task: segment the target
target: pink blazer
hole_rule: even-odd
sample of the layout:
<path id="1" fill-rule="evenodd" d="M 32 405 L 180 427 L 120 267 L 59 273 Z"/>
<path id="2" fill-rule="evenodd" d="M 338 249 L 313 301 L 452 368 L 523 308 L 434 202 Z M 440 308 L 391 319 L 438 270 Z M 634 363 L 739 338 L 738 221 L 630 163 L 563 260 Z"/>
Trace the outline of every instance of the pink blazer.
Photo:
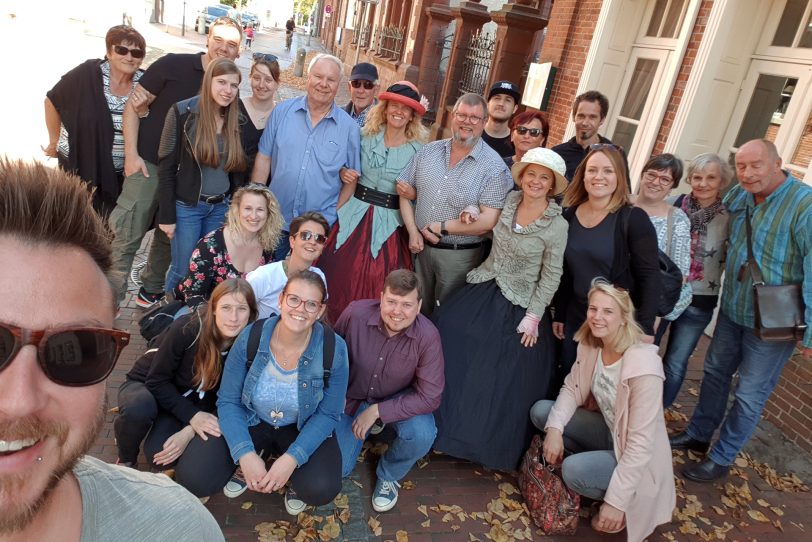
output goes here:
<path id="1" fill-rule="evenodd" d="M 658 525 L 671 521 L 676 499 L 671 451 L 666 430 L 662 404 L 664 374 L 657 347 L 649 344 L 636 344 L 624 353 L 615 405 L 615 423 L 612 432 L 615 456 L 618 462 L 603 500 L 626 513 L 627 537 L 629 542 L 643 541 Z M 589 407 L 595 404 L 591 391 L 591 383 L 597 361 L 598 349 L 579 344 L 575 365 L 567 377 L 545 425 L 562 431 L 579 406 Z"/>

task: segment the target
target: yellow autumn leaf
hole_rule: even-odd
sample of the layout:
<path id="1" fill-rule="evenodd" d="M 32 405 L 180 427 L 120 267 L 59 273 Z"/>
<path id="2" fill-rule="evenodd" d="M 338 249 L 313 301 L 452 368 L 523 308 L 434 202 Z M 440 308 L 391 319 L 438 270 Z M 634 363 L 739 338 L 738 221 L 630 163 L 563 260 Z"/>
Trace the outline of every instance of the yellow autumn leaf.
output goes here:
<path id="1" fill-rule="evenodd" d="M 503 492 L 508 496 L 519 493 L 518 489 L 514 485 L 510 483 L 505 482 L 498 485 L 498 489 Z"/>
<path id="2" fill-rule="evenodd" d="M 370 529 L 375 536 L 380 536 L 382 533 L 382 529 L 378 520 L 374 517 L 370 517 L 367 523 Z"/>
<path id="3" fill-rule="evenodd" d="M 506 534 L 501 525 L 497 523 L 492 526 L 488 533 L 488 537 L 494 542 L 510 542 L 510 537 Z"/>
<path id="4" fill-rule="evenodd" d="M 784 514 L 783 510 L 781 508 L 773 506 L 773 507 L 770 508 L 772 512 L 778 516 L 783 516 Z"/>
<path id="5" fill-rule="evenodd" d="M 411 490 L 415 488 L 415 484 L 413 481 L 407 480 L 402 483 L 401 488 L 405 490 Z"/>
<path id="6" fill-rule="evenodd" d="M 241 508 L 242 510 L 246 510 L 250 509 L 253 505 L 253 503 L 249 501 L 242 503 Z"/>
<path id="7" fill-rule="evenodd" d="M 764 523 L 771 522 L 761 511 L 751 509 L 747 512 L 750 517 L 754 520 Z"/>
<path id="8" fill-rule="evenodd" d="M 419 505 L 417 508 L 419 512 L 420 512 L 426 517 L 428 517 L 427 509 L 426 505 Z"/>
<path id="9" fill-rule="evenodd" d="M 740 456 L 736 458 L 734 462 L 736 466 L 741 467 L 743 468 L 748 466 L 748 464 L 747 460 L 743 457 Z"/>
<path id="10" fill-rule="evenodd" d="M 396 533 L 396 541 L 399 542 L 408 542 L 408 535 L 406 531 L 404 530 L 398 530 Z"/>
<path id="11" fill-rule="evenodd" d="M 719 515 L 726 515 L 725 511 L 721 507 L 715 506 L 710 507 Z"/>
<path id="12" fill-rule="evenodd" d="M 319 536 L 321 540 L 325 542 L 335 539 L 340 536 L 341 532 L 340 526 L 334 522 L 328 522 L 319 532 Z"/>
<path id="13" fill-rule="evenodd" d="M 761 506 L 766 508 L 769 507 L 770 507 L 770 505 L 766 500 L 762 499 L 759 499 L 755 502 Z"/>
<path id="14" fill-rule="evenodd" d="M 348 499 L 348 495 L 340 493 L 335 497 L 334 502 L 335 506 L 339 508 L 349 508 Z"/>
<path id="15" fill-rule="evenodd" d="M 460 528 L 460 526 L 455 524 L 456 525 L 452 525 L 451 528 L 452 532 L 455 532 L 459 530 Z"/>
<path id="16" fill-rule="evenodd" d="M 430 520 L 428 519 L 421 523 L 421 526 L 425 528 L 429 528 L 430 526 Z"/>

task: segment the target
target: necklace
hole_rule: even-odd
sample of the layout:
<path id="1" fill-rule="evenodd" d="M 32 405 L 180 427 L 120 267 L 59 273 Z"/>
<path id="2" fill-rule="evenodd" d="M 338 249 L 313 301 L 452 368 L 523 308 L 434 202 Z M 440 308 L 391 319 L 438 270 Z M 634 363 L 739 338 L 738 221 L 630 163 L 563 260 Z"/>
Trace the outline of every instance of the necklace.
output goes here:
<path id="1" fill-rule="evenodd" d="M 308 332 L 306 337 L 302 345 L 296 345 L 291 348 L 284 348 L 279 345 L 279 340 L 276 328 L 271 338 L 270 347 L 271 353 L 281 368 L 286 371 L 294 369 L 298 364 L 299 359 L 306 348 L 309 342 L 312 332 L 312 327 Z"/>

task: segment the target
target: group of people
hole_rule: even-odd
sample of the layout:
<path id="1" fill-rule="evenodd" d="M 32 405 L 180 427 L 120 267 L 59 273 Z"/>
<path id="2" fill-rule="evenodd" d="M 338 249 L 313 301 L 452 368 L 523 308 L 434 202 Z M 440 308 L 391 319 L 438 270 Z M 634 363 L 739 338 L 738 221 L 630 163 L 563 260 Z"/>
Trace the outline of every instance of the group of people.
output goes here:
<path id="1" fill-rule="evenodd" d="M 147 308 L 169 294 L 196 309 L 174 320 L 156 349 L 141 356 L 120 388 L 115 426 L 120 464 L 137 466 L 140 444 L 152 469 L 175 468 L 175 480 L 198 497 L 285 490 L 284 505 L 291 514 L 331 501 L 352 471 L 365 439 L 388 425 L 395 439 L 378 463 L 371 507 L 382 513 L 397 505 L 399 482 L 430 448 L 498 469 L 515 470 L 534 432 L 545 431 L 543 455 L 551 463 L 563 462 L 563 479 L 572 490 L 603 503 L 592 524 L 597 531 L 614 532 L 627 528 L 629 540 L 641 540 L 671 517 L 675 496 L 670 448 L 710 451 L 704 462 L 686 467 L 683 475 L 698 482 L 720 479 L 750 436 L 796 341 L 767 342 L 754 335 L 752 277 L 741 271 L 748 258 L 745 221 L 752 222 L 752 249 L 768 284 L 800 284 L 812 292 L 812 190 L 783 170 L 776 147 L 766 139 L 744 143 L 735 155 L 737 187 L 730 166 L 716 154 L 698 155 L 687 167 L 688 194 L 670 196 L 683 178 L 683 163 L 670 153 L 653 156 L 640 172 L 635 195 L 625 152 L 597 133 L 608 113 L 609 101 L 596 90 L 580 94 L 573 105 L 574 138 L 548 150 L 549 123 L 541 112 L 516 113 L 521 96 L 515 83 L 498 80 L 485 96 L 463 93 L 450 112 L 451 138 L 430 142 L 421 120 L 429 105 L 412 82 L 399 81 L 380 93 L 377 68 L 364 62 L 351 69 L 347 108 L 334 103 L 344 67 L 337 57 L 319 54 L 309 64 L 306 95 L 274 104 L 280 69 L 273 55 L 254 53 L 250 97 L 238 97 L 241 25 L 223 17 L 212 23 L 206 54 L 165 56 L 140 73 L 146 43 L 132 27 L 115 27 L 107 33 L 107 59 L 86 62 L 64 76 L 45 101 L 51 141 L 45 152 L 60 156 L 60 166 L 93 187 L 93 218 L 65 174 L 5 163 L 4 189 L 28 199 L 42 195 L 7 179 L 20 170 L 69 195 L 89 240 L 58 237 L 58 246 L 83 248 L 71 273 L 109 274 L 113 292 L 96 283 L 110 307 L 121 303 L 135 252 L 146 232 L 157 223 L 136 303 Z M 88 387 L 103 381 L 125 340 L 111 330 L 108 304 L 68 320 L 83 357 L 102 360 L 75 382 L 41 349 L 40 366 L 50 381 Z M 696 411 L 685 432 L 668 438 L 663 413 L 680 389 L 690 355 L 720 304 Z M 60 327 L 44 320 L 16 318 L 13 303 L 3 325 L 3 378 L 39 328 Z M 2 226 L 0 240 L 34 253 L 52 232 L 45 223 Z M 676 300 L 662 303 L 661 258 L 677 266 L 683 280 Z M 22 420 L 9 426 L 24 455 L 40 435 Z M 82 334 L 116 339 L 103 354 L 82 339 Z M 725 415 L 733 373 L 740 375 L 731 412 Z M 801 345 L 806 358 L 812 357 L 812 332 L 808 328 Z M 112 250 L 98 248 L 107 227 L 113 234 Z M 63 302 L 89 304 L 86 290 Z M 812 321 L 812 299 L 807 299 L 806 322 Z M 655 345 L 667 340 L 662 360 Z M 43 460 L 33 451 L 32 470 Z"/>

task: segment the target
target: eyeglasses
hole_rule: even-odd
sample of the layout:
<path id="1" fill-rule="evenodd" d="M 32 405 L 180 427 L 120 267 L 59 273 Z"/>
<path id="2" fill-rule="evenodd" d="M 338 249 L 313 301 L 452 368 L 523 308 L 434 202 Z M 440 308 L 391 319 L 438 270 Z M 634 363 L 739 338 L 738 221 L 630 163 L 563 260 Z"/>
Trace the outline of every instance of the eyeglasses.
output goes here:
<path id="1" fill-rule="evenodd" d="M 317 312 L 321 307 L 323 303 L 312 300 L 304 300 L 298 296 L 294 294 L 286 294 L 285 297 L 286 304 L 291 308 L 297 308 L 304 303 L 304 310 L 308 313 L 312 314 Z"/>
<path id="2" fill-rule="evenodd" d="M 537 137 L 542 134 L 542 130 L 537 128 L 528 128 L 524 126 L 517 126 L 515 130 L 516 130 L 519 135 L 524 135 L 528 133 L 533 137 Z"/>
<path id="3" fill-rule="evenodd" d="M 648 182 L 652 183 L 656 181 L 659 185 L 671 185 L 675 182 L 672 177 L 668 175 L 658 175 L 654 170 L 648 170 L 643 173 L 643 179 Z"/>
<path id="4" fill-rule="evenodd" d="M 52 381 L 60 385 L 75 387 L 88 386 L 103 381 L 111 372 L 122 350 L 129 342 L 131 336 L 128 332 L 110 329 L 86 327 L 73 327 L 42 330 L 31 330 L 0 322 L 0 371 L 6 370 L 24 345 L 36 345 L 38 363 L 47 377 Z"/>
<path id="5" fill-rule="evenodd" d="M 312 238 L 317 244 L 324 245 L 326 242 L 327 238 L 325 235 L 312 232 L 308 230 L 298 232 L 297 236 L 303 241 L 310 241 Z"/>
<path id="6" fill-rule="evenodd" d="M 270 62 L 278 62 L 278 57 L 275 55 L 267 53 L 256 52 L 252 55 L 253 60 L 264 60 Z"/>
<path id="7" fill-rule="evenodd" d="M 622 147 L 612 143 L 597 143 L 589 145 L 588 149 L 591 151 L 609 149 L 613 149 L 619 152 L 623 152 Z"/>
<path id="8" fill-rule="evenodd" d="M 467 122 L 473 125 L 479 124 L 483 119 L 483 117 L 471 115 L 462 114 L 462 113 L 457 112 L 453 114 L 457 121 L 462 123 Z"/>
<path id="9" fill-rule="evenodd" d="M 121 56 L 125 56 L 129 53 L 133 58 L 137 59 L 144 58 L 145 54 L 144 50 L 136 48 L 128 48 L 124 46 L 120 45 L 114 45 L 113 49 L 115 53 Z"/>
<path id="10" fill-rule="evenodd" d="M 353 88 L 360 88 L 362 85 L 364 89 L 369 90 L 373 89 L 375 85 L 374 81 L 364 80 L 353 80 L 349 82 Z"/>

